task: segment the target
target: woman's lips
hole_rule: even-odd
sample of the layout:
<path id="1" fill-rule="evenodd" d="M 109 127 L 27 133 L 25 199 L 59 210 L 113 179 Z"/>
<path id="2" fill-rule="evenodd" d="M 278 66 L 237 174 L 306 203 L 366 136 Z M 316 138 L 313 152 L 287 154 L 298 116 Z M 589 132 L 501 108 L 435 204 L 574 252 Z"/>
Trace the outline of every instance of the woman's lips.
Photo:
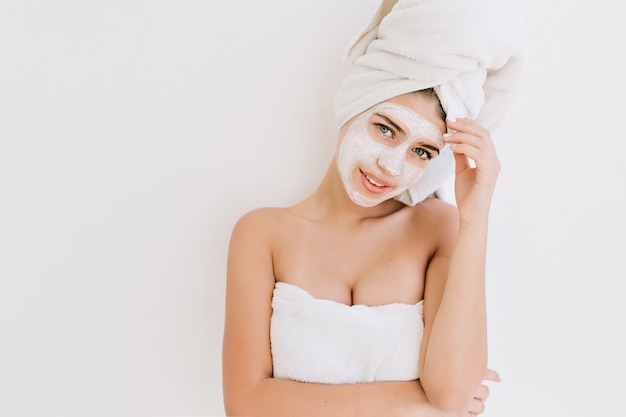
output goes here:
<path id="1" fill-rule="evenodd" d="M 370 174 L 367 174 L 360 170 L 361 181 L 363 185 L 366 189 L 372 193 L 376 194 L 380 194 L 384 192 L 391 186 L 380 179 Z"/>

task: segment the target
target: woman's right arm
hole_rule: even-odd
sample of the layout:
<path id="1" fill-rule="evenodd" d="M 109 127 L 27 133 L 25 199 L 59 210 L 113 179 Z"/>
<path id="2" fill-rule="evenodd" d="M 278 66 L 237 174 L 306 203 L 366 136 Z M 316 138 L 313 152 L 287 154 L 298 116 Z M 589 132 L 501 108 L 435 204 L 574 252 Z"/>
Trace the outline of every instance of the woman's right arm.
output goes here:
<path id="1" fill-rule="evenodd" d="M 335 385 L 307 383 L 272 378 L 273 371 L 270 344 L 271 301 L 275 281 L 274 277 L 271 247 L 273 230 L 281 225 L 273 211 L 262 209 L 244 215 L 233 229 L 230 245 L 227 272 L 226 313 L 223 343 L 223 390 L 226 413 L 230 416 L 306 417 L 341 416 L 429 416 L 433 414 L 427 412 L 430 407 L 418 381 L 393 382 Z"/>
<path id="2" fill-rule="evenodd" d="M 262 209 L 246 214 L 235 226 L 231 239 L 228 259 L 225 325 L 223 343 L 223 389 L 225 410 L 228 416 L 280 417 L 369 416 L 412 416 L 416 417 L 449 416 L 429 404 L 419 381 L 383 382 L 339 385 L 306 383 L 272 377 L 273 371 L 270 342 L 271 301 L 275 280 L 273 270 L 271 245 L 273 233 L 281 224 L 274 211 Z M 485 386 L 472 404 L 473 411 L 479 414 L 487 395 Z M 463 413 L 454 415 L 470 415 Z"/>

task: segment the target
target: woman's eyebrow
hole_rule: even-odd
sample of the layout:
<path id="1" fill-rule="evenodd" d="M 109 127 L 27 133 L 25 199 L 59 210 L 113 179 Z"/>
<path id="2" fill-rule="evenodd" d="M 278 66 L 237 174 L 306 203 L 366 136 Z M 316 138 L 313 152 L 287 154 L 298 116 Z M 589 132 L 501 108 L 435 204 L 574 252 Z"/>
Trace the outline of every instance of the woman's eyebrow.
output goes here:
<path id="1" fill-rule="evenodd" d="M 405 133 L 403 129 L 401 127 L 388 117 L 384 115 L 379 113 L 376 113 L 374 114 L 384 119 L 394 128 L 400 133 L 403 134 Z"/>
<path id="2" fill-rule="evenodd" d="M 439 147 L 431 145 L 426 143 L 422 143 L 421 146 L 422 146 L 438 153 L 439 154 L 441 150 Z"/>

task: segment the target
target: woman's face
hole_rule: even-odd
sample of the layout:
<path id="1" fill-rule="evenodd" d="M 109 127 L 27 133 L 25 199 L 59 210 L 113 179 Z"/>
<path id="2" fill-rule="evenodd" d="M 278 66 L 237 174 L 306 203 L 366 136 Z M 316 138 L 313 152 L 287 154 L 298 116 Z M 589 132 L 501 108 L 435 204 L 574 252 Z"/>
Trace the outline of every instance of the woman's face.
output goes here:
<path id="1" fill-rule="evenodd" d="M 411 93 L 396 97 L 376 105 L 352 119 L 342 130 L 343 134 L 337 154 L 337 164 L 340 176 L 347 192 L 354 203 L 366 207 L 371 207 L 402 193 L 415 184 L 431 159 L 437 156 L 444 145 L 443 137 L 446 127 L 435 102 L 415 93 Z"/>

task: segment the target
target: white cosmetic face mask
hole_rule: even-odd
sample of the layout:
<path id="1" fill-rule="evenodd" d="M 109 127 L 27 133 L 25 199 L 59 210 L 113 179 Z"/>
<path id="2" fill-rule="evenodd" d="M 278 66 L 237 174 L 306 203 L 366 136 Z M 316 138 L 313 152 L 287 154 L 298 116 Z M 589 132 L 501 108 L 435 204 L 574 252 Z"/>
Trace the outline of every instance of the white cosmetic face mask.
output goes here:
<path id="1" fill-rule="evenodd" d="M 414 185 L 425 170 L 414 161 L 409 160 L 417 141 L 432 144 L 440 149 L 444 147 L 443 136 L 436 126 L 407 107 L 395 103 L 385 102 L 377 105 L 358 116 L 347 131 L 339 148 L 337 159 L 338 170 L 346 191 L 353 202 L 363 207 L 372 207 L 384 201 L 399 195 Z M 405 130 L 406 138 L 398 143 L 390 139 L 386 141 L 371 137 L 368 127 L 370 117 L 375 114 L 383 115 L 401 124 Z"/>

